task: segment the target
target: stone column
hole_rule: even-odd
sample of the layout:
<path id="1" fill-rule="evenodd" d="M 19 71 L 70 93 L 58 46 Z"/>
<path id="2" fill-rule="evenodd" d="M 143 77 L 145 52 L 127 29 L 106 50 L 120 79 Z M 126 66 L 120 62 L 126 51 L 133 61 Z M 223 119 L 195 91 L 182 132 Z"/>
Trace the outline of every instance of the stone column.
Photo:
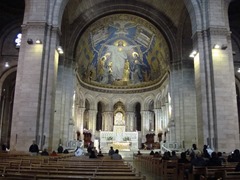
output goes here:
<path id="1" fill-rule="evenodd" d="M 103 120 L 104 124 L 103 122 L 103 127 L 104 131 L 113 131 L 113 112 L 103 112 L 103 118 L 104 116 Z"/>
<path id="2" fill-rule="evenodd" d="M 128 111 L 126 114 L 127 120 L 126 131 L 134 131 L 136 128 L 136 126 L 135 123 L 136 125 L 135 120 L 134 114 L 135 116 L 134 112 L 132 112 Z"/>
<path id="3" fill-rule="evenodd" d="M 36 22 L 32 22 L 22 25 L 22 41 L 19 56 L 17 76 L 16 80 L 15 97 L 14 101 L 12 122 L 11 137 L 10 143 L 13 150 L 28 151 L 28 148 L 33 140 L 36 140 L 40 147 L 47 146 L 51 149 L 53 142 L 53 133 L 52 129 L 53 123 L 50 123 L 54 115 L 54 106 L 55 96 L 53 92 L 55 92 L 55 85 L 57 74 L 58 58 L 58 54 L 56 51 L 56 46 L 58 42 L 58 28 L 54 28 L 41 21 Z M 42 40 L 42 44 L 35 44 L 36 37 Z M 26 40 L 30 38 L 33 40 L 33 44 L 28 44 Z"/>
<path id="4" fill-rule="evenodd" d="M 95 110 L 89 110 L 89 129 L 92 133 L 93 140 L 94 140 L 96 129 L 96 121 L 97 111 Z"/>
<path id="5" fill-rule="evenodd" d="M 150 114 L 148 110 L 145 110 L 141 111 L 142 122 L 141 127 L 142 125 L 141 129 L 142 135 L 142 142 L 145 142 L 146 141 L 146 137 L 145 137 L 146 135 L 149 131 L 150 126 L 149 123 Z"/>
<path id="6" fill-rule="evenodd" d="M 154 110 L 155 116 L 155 136 L 156 134 L 155 139 L 154 141 L 157 142 L 158 140 L 158 133 L 162 131 L 161 122 L 161 109 L 159 108 L 160 109 L 155 108 Z"/>
<path id="7" fill-rule="evenodd" d="M 83 140 L 83 124 L 84 124 L 83 120 L 85 109 L 86 108 L 77 106 L 76 121 L 76 130 L 80 132 L 81 133 L 80 136 L 81 140 Z"/>
<path id="8" fill-rule="evenodd" d="M 199 147 L 203 146 L 203 144 L 208 144 L 216 151 L 223 151 L 228 152 L 237 147 L 239 147 L 239 140 L 238 119 L 236 98 L 236 94 L 234 73 L 230 33 L 226 27 L 210 27 L 205 31 L 194 33 L 194 41 L 198 48 L 199 53 L 194 58 L 195 77 L 197 97 L 197 102 L 198 132 Z M 215 43 L 225 48 L 216 49 L 212 49 Z"/>
<path id="9" fill-rule="evenodd" d="M 167 128 L 167 124 L 166 113 L 166 109 L 165 105 L 161 107 L 162 113 L 162 121 L 163 127 L 161 128 Z"/>

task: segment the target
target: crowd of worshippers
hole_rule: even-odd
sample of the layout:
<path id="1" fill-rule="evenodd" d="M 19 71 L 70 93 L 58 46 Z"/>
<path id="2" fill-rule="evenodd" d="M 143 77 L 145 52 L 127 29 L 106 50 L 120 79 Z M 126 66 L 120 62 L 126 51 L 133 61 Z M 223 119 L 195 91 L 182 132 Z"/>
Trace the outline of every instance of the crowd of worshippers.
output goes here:
<path id="1" fill-rule="evenodd" d="M 177 156 L 176 152 L 174 151 L 171 152 L 167 151 L 163 153 L 163 155 L 159 152 L 154 152 L 153 149 L 150 153 L 153 157 L 160 158 L 163 160 L 177 160 L 178 163 L 187 163 L 191 164 L 189 171 L 191 171 L 192 167 L 195 166 L 221 166 L 225 164 L 223 163 L 230 162 L 239 162 L 236 167 L 235 171 L 240 171 L 240 152 L 237 148 L 230 154 L 227 155 L 226 153 L 218 152 L 213 151 L 209 146 L 205 145 L 203 147 L 202 151 L 198 149 L 196 144 L 193 144 L 191 149 L 188 150 L 184 152 L 181 152 L 180 156 Z M 136 155 L 143 155 L 141 154 L 140 149 Z"/>
<path id="2" fill-rule="evenodd" d="M 62 144 L 59 144 L 58 149 L 57 147 L 57 151 L 53 150 L 53 151 L 49 153 L 47 149 L 48 148 L 44 148 L 41 152 L 40 150 L 36 142 L 37 141 L 33 141 L 29 148 L 29 152 L 32 156 L 39 155 L 39 154 L 43 156 L 57 156 L 59 154 L 67 154 L 69 153 L 68 149 L 63 150 L 65 149 L 63 148 Z"/>

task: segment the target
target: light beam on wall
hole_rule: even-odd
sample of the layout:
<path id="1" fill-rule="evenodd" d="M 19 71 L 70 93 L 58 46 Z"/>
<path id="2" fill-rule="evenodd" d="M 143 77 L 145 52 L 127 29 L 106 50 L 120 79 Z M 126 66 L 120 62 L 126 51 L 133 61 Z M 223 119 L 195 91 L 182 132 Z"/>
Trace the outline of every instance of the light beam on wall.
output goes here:
<path id="1" fill-rule="evenodd" d="M 39 39 L 38 39 L 34 42 L 37 44 L 42 44 L 42 41 Z"/>
<path id="2" fill-rule="evenodd" d="M 227 49 L 227 45 L 223 44 L 223 45 L 218 44 L 214 44 L 213 47 L 213 49 L 219 49 L 223 50 Z"/>
<path id="3" fill-rule="evenodd" d="M 63 54 L 64 52 L 61 46 L 58 46 L 57 50 L 59 54 Z"/>
<path id="4" fill-rule="evenodd" d="M 193 50 L 189 56 L 189 57 L 194 58 L 196 56 L 197 52 L 196 50 Z"/>
<path id="5" fill-rule="evenodd" d="M 7 62 L 5 62 L 4 66 L 6 67 L 10 67 L 9 63 Z"/>

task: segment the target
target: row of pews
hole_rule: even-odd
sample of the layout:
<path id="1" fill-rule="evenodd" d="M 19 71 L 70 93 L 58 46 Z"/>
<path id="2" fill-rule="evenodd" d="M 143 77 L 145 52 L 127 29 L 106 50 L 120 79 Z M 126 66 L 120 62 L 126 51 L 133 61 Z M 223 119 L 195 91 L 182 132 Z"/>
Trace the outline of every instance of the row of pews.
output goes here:
<path id="1" fill-rule="evenodd" d="M 47 156 L 31 156 L 27 154 L 7 154 L 9 153 L 1 154 L 0 152 L 0 171 L 1 175 L 0 179 L 32 179 L 36 180 L 45 179 L 70 179 L 93 180 L 145 180 L 146 178 L 139 173 L 128 163 L 123 160 L 113 160 L 106 156 L 101 158 L 93 159 L 89 159 L 88 156 L 84 156 L 76 157 L 72 154 L 53 156 L 55 157 Z"/>
<path id="2" fill-rule="evenodd" d="M 190 163 L 185 164 L 181 163 L 180 162 L 179 164 L 177 160 L 162 160 L 162 157 L 156 158 L 150 155 L 135 155 L 134 158 L 134 166 L 135 166 L 141 169 L 147 169 L 149 173 L 151 173 L 163 180 L 167 179 L 176 180 L 185 180 L 187 179 L 192 180 L 199 179 L 203 180 L 212 179 L 236 180 L 240 180 L 240 172 L 236 172 L 235 169 L 237 163 L 226 163 L 221 166 L 211 166 L 195 167 L 194 165 L 192 168 Z"/>

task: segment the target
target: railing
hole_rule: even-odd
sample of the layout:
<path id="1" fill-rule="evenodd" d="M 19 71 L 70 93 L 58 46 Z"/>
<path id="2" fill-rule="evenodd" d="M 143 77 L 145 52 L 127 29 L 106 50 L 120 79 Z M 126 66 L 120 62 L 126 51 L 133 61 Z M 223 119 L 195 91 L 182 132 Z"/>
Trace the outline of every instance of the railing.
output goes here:
<path id="1" fill-rule="evenodd" d="M 181 149 L 178 143 L 176 142 L 169 142 L 167 143 L 162 143 L 161 146 L 161 151 L 164 152 L 168 151 L 171 152 L 174 150 L 176 151 L 181 150 Z"/>

